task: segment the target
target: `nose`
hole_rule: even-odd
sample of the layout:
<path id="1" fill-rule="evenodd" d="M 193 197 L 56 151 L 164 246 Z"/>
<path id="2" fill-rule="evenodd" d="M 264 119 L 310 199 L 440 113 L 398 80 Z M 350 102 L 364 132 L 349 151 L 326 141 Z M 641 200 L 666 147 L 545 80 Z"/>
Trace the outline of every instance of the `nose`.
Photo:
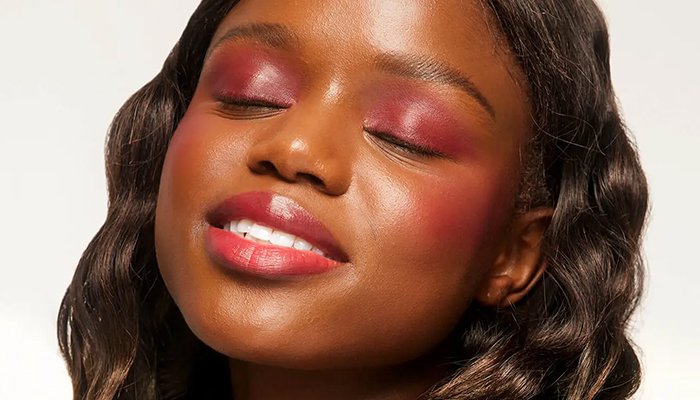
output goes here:
<path id="1" fill-rule="evenodd" d="M 295 115 L 285 116 L 283 121 L 269 132 L 265 132 L 251 147 L 247 156 L 247 166 L 255 174 L 272 176 L 287 182 L 307 185 L 328 195 L 339 196 L 348 190 L 351 180 L 351 156 L 348 144 L 349 136 L 342 130 L 349 125 L 341 116 L 340 124 L 331 122 L 329 118 L 317 118 L 318 115 L 329 115 L 329 113 L 317 111 L 303 115 L 301 109 L 294 111 Z"/>

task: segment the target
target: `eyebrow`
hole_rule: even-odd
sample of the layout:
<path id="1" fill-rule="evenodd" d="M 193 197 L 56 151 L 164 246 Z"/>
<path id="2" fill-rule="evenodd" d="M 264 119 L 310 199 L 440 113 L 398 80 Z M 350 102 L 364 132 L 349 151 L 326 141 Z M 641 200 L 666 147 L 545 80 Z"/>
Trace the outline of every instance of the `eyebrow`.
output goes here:
<path id="1" fill-rule="evenodd" d="M 452 86 L 466 93 L 480 104 L 488 113 L 491 117 L 495 119 L 496 114 L 493 106 L 473 82 L 465 75 L 441 61 L 429 56 L 413 54 L 393 53 L 383 53 L 376 56 L 374 62 L 375 67 L 388 73 L 403 77 Z M 234 27 L 225 32 L 208 50 L 205 57 L 205 61 L 213 51 L 227 42 L 244 39 L 254 40 L 270 47 L 289 49 L 298 48 L 301 41 L 294 31 L 281 24 L 263 23 L 253 23 Z"/>
<path id="2" fill-rule="evenodd" d="M 291 48 L 298 47 L 299 39 L 293 31 L 285 26 L 280 24 L 260 23 L 252 23 L 231 28 L 218 39 L 208 50 L 205 59 L 216 49 L 227 42 L 244 39 L 253 40 L 274 48 Z"/>
<path id="3" fill-rule="evenodd" d="M 429 56 L 425 56 L 413 54 L 384 53 L 377 56 L 375 60 L 375 66 L 384 71 L 396 75 L 424 81 L 450 85 L 465 92 L 479 103 L 489 114 L 493 118 L 495 118 L 495 110 L 489 101 L 469 78 L 441 61 Z"/>

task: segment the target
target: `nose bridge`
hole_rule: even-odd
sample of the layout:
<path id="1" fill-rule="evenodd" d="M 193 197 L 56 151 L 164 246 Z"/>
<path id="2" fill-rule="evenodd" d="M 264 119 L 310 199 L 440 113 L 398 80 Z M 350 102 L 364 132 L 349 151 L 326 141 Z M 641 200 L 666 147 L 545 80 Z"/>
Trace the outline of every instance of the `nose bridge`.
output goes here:
<path id="1" fill-rule="evenodd" d="M 280 121 L 258 141 L 251 148 L 248 157 L 248 166 L 254 172 L 262 174 L 272 174 L 286 181 L 311 185 L 329 194 L 339 195 L 347 191 L 350 184 L 352 172 L 352 144 L 354 130 L 360 131 L 362 126 L 352 123 L 351 111 L 335 98 L 331 99 L 320 93 L 312 99 L 308 98 L 296 104 L 279 116 Z"/>

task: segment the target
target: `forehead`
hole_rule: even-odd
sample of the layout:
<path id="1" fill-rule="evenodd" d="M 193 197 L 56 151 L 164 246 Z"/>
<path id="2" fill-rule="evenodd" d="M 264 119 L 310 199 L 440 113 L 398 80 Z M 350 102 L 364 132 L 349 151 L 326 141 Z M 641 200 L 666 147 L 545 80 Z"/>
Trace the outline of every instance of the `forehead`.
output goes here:
<path id="1" fill-rule="evenodd" d="M 218 28 L 216 37 L 222 35 L 227 28 L 252 22 L 278 23 L 287 26 L 300 37 L 305 45 L 327 50 L 329 56 L 357 56 L 363 53 L 368 56 L 375 52 L 402 52 L 427 53 L 467 68 L 488 64 L 492 69 L 495 61 L 507 68 L 511 61 L 497 39 L 498 32 L 487 9 L 478 1 L 452 0 L 343 0 L 326 1 L 308 0 L 287 1 L 264 0 L 241 0 Z"/>

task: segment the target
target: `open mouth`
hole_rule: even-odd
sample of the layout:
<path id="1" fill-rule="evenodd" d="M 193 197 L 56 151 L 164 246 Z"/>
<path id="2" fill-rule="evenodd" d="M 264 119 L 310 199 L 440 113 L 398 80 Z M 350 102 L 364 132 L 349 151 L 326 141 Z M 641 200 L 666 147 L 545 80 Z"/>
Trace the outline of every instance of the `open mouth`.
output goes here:
<path id="1" fill-rule="evenodd" d="M 210 228 L 206 233 L 206 248 L 213 260 L 227 268 L 271 278 L 320 274 L 349 263 L 349 258 L 326 226 L 313 214 L 293 199 L 273 192 L 255 191 L 235 195 L 212 207 L 206 215 Z"/>
<path id="2" fill-rule="evenodd" d="M 230 232 L 255 243 L 268 244 L 274 245 L 286 248 L 312 252 L 321 256 L 337 261 L 332 256 L 325 254 L 322 250 L 300 237 L 279 229 L 275 229 L 255 222 L 249 219 L 242 219 L 229 222 L 223 225 L 220 229 Z"/>

